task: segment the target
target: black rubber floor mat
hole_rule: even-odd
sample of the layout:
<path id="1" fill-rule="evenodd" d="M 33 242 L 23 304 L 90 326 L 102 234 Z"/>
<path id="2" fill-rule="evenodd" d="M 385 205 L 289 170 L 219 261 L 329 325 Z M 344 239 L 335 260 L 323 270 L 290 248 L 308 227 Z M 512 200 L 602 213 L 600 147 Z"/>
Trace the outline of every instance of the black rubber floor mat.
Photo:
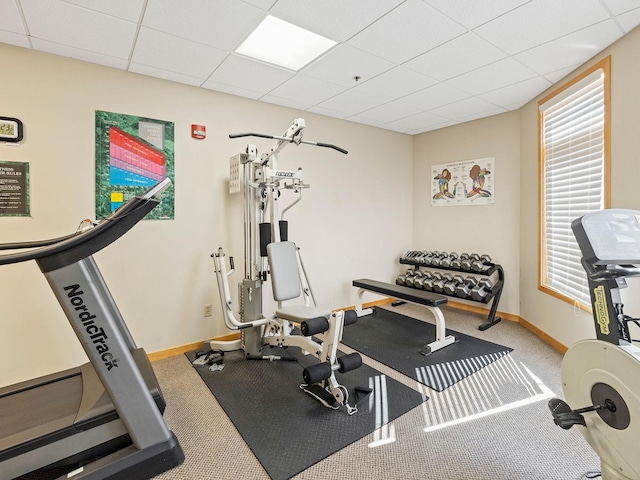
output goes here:
<path id="1" fill-rule="evenodd" d="M 302 371 L 306 366 L 318 363 L 315 357 L 302 355 L 298 349 L 291 347 L 285 351 L 278 349 L 266 349 L 265 354 L 292 355 L 297 361 L 246 360 L 241 351 L 229 352 L 224 355 L 224 370 L 211 372 L 208 367 L 195 367 L 200 375 L 272 479 L 287 479 L 352 443 L 374 432 L 383 426 L 427 400 L 424 395 L 366 365 L 344 374 L 336 373 L 339 382 L 349 390 L 350 396 L 356 387 L 373 388 L 373 393 L 358 405 L 358 412 L 349 416 L 345 409 L 331 410 L 298 387 L 303 383 Z M 186 356 L 193 361 L 195 357 L 192 351 Z"/>
<path id="2" fill-rule="evenodd" d="M 419 352 L 424 350 L 425 345 L 435 340 L 435 325 L 380 308 L 374 308 L 374 314 L 361 317 L 356 323 L 344 329 L 342 343 L 438 391 L 442 391 L 512 351 L 510 348 L 447 329 L 447 334 L 455 336 L 457 342 L 425 356 Z"/>

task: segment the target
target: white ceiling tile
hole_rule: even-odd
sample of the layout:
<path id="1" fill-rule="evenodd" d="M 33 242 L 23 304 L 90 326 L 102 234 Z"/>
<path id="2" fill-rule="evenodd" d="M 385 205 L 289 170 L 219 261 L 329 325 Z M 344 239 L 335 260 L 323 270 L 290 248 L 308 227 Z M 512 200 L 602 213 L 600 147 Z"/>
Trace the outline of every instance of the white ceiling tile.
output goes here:
<path id="1" fill-rule="evenodd" d="M 540 74 L 544 74 L 565 68 L 569 66 L 585 62 L 622 36 L 622 33 L 613 20 L 608 20 L 576 32 L 515 55 L 514 58 Z"/>
<path id="2" fill-rule="evenodd" d="M 420 0 L 408 0 L 348 41 L 349 44 L 358 48 L 396 63 L 400 64 L 422 53 L 464 33 L 466 29 Z"/>
<path id="3" fill-rule="evenodd" d="M 306 103 L 310 106 L 314 105 L 330 98 L 346 90 L 346 87 L 334 84 L 302 75 L 296 75 L 268 93 L 279 98 L 288 99 L 299 102 Z"/>
<path id="4" fill-rule="evenodd" d="M 65 57 L 68 57 L 96 64 L 124 70 L 127 68 L 128 59 L 113 57 L 68 46 L 62 45 L 32 37 L 31 41 L 33 49 Z"/>
<path id="5" fill-rule="evenodd" d="M 640 8 L 640 0 L 603 0 L 603 1 L 614 15 L 619 15 L 634 9 Z"/>
<path id="6" fill-rule="evenodd" d="M 541 77 L 536 77 L 531 79 L 488 92 L 478 96 L 482 99 L 499 106 L 508 110 L 519 108 L 540 93 L 552 86 L 552 83 Z"/>
<path id="7" fill-rule="evenodd" d="M 178 72 L 165 70 L 142 64 L 132 62 L 127 70 L 130 72 L 167 80 L 183 84 L 195 86 L 200 86 L 203 82 L 202 78 L 192 77 Z"/>
<path id="8" fill-rule="evenodd" d="M 26 33 L 18 10 L 14 0 L 0 0 L 0 11 L 2 14 L 0 17 L 0 29 L 8 32 L 24 34 Z"/>
<path id="9" fill-rule="evenodd" d="M 420 110 L 410 106 L 396 102 L 390 102 L 360 113 L 358 116 L 364 118 L 378 122 L 381 124 L 386 123 L 420 113 Z"/>
<path id="10" fill-rule="evenodd" d="M 607 19 L 609 15 L 599 0 L 533 0 L 510 12 L 475 29 L 474 32 L 508 53 L 515 54 Z"/>
<path id="11" fill-rule="evenodd" d="M 424 112 L 419 114 L 418 114 L 395 121 L 383 124 L 383 128 L 394 128 L 405 129 L 406 131 L 427 129 L 446 124 L 451 124 L 452 119 L 428 112 Z"/>
<path id="12" fill-rule="evenodd" d="M 551 82 L 554 84 L 561 80 L 579 67 L 581 65 L 573 65 L 566 68 L 562 68 L 553 72 L 547 73 L 542 76 Z"/>
<path id="13" fill-rule="evenodd" d="M 0 30 L 0 43 L 4 43 L 21 47 L 27 48 L 31 48 L 28 37 L 26 35 Z"/>
<path id="14" fill-rule="evenodd" d="M 268 10 L 275 4 L 277 0 L 242 0 L 246 3 L 248 3 L 254 6 L 266 11 Z"/>
<path id="15" fill-rule="evenodd" d="M 107 1 L 101 0 L 65 0 L 66 2 L 85 8 L 134 22 L 138 22 L 140 18 L 145 0 L 111 0 Z"/>
<path id="16" fill-rule="evenodd" d="M 331 109 L 317 105 L 306 110 L 311 112 L 339 119 L 343 119 L 348 118 L 349 114 L 344 112 Z"/>
<path id="17" fill-rule="evenodd" d="M 276 87 L 284 82 L 292 76 L 293 72 L 258 62 L 233 54 L 228 56 L 204 84 L 205 86 L 212 82 L 228 85 L 247 90 L 264 94 L 268 93 Z"/>
<path id="18" fill-rule="evenodd" d="M 411 129 L 401 127 L 396 125 L 392 123 L 387 123 L 389 124 L 378 126 L 378 127 L 386 130 L 393 131 L 399 133 L 406 134 L 410 134 Z"/>
<path id="19" fill-rule="evenodd" d="M 265 102 L 279 105 L 303 111 L 314 105 L 312 103 L 284 98 L 278 97 L 270 94 L 262 96 L 258 100 Z"/>
<path id="20" fill-rule="evenodd" d="M 218 48 L 227 51 L 233 50 L 265 16 L 264 11 L 241 1 L 213 0 L 200 1 L 196 0 L 149 0 L 147 6 L 144 18 L 143 25 L 184 38 Z"/>
<path id="21" fill-rule="evenodd" d="M 468 93 L 461 91 L 446 84 L 441 83 L 404 97 L 397 100 L 398 102 L 424 110 L 429 110 L 470 97 Z"/>
<path id="22" fill-rule="evenodd" d="M 372 95 L 361 92 L 357 92 L 353 90 L 348 90 L 330 99 L 320 103 L 317 107 L 320 107 L 345 113 L 349 115 L 355 115 L 387 102 L 385 99 Z"/>
<path id="23" fill-rule="evenodd" d="M 552 72 L 543 75 L 545 79 L 549 80 L 553 85 L 565 77 L 578 68 L 580 64 L 575 65 L 571 66 Z"/>
<path id="24" fill-rule="evenodd" d="M 349 121 L 356 123 L 368 125 L 373 126 L 377 126 L 381 125 L 382 122 L 363 117 L 356 115 L 352 116 L 345 118 Z"/>
<path id="25" fill-rule="evenodd" d="M 128 59 L 137 27 L 134 23 L 59 1 L 47 0 L 30 0 L 21 4 L 28 26 L 29 32 L 32 37 L 113 57 Z"/>
<path id="26" fill-rule="evenodd" d="M 451 79 L 448 82 L 449 85 L 475 95 L 490 91 L 505 86 L 535 77 L 536 73 L 510 57 L 494 63 Z"/>
<path id="27" fill-rule="evenodd" d="M 472 29 L 493 19 L 531 0 L 493 0 L 489 1 L 467 0 L 458 0 L 454 1 L 448 0 L 424 0 L 449 17 L 468 28 Z"/>
<path id="28" fill-rule="evenodd" d="M 360 81 L 353 89 L 391 100 L 404 96 L 438 83 L 433 79 L 402 67 L 396 67 L 364 82 Z"/>
<path id="29" fill-rule="evenodd" d="M 178 37 L 144 27 L 140 30 L 131 61 L 137 63 L 163 70 L 179 73 L 188 77 L 198 78 L 202 81 L 206 79 L 225 58 L 228 54 L 218 49 L 200 44 Z"/>
<path id="30" fill-rule="evenodd" d="M 355 86 L 354 76 L 360 76 L 362 82 L 372 78 L 389 69 L 394 67 L 394 64 L 390 62 L 347 45 L 343 44 L 334 48 L 318 60 L 305 68 L 301 71 L 304 75 L 340 85 L 351 87 Z"/>
<path id="31" fill-rule="evenodd" d="M 550 90 L 594 55 L 640 24 L 640 0 L 364 0 L 180 0 L 0 0 L 0 42 L 38 50 L 167 80 L 338 118 L 410 134 L 428 131 L 517 108 Z M 343 42 L 297 73 L 249 59 L 232 51 L 269 14 L 328 37 Z"/>
<path id="32" fill-rule="evenodd" d="M 247 89 L 238 87 L 234 85 L 229 85 L 216 82 L 209 80 L 203 84 L 201 87 L 217 91 L 255 100 L 259 99 L 264 93 L 254 91 Z"/>
<path id="33" fill-rule="evenodd" d="M 438 115 L 462 122 L 506 112 L 504 108 L 498 106 L 477 97 L 471 97 L 461 101 L 440 107 L 431 111 L 430 113 Z"/>
<path id="34" fill-rule="evenodd" d="M 431 50 L 407 62 L 403 66 L 442 81 L 505 58 L 507 54 L 473 33 L 469 32 Z"/>
<path id="35" fill-rule="evenodd" d="M 640 8 L 638 8 L 622 14 L 618 15 L 616 19 L 620 24 L 624 28 L 625 32 L 629 32 L 635 28 L 640 24 Z"/>
<path id="36" fill-rule="evenodd" d="M 272 15 L 318 34 L 339 42 L 345 41 L 365 28 L 402 2 L 404 0 L 325 0 L 319 1 L 279 0 L 270 12 Z"/>

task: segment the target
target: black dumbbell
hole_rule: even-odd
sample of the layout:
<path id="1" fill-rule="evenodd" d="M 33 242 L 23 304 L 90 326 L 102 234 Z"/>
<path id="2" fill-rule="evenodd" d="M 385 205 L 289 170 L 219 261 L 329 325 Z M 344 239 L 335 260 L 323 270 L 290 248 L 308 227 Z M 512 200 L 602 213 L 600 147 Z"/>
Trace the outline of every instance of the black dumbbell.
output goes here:
<path id="1" fill-rule="evenodd" d="M 423 282 L 423 289 L 428 291 L 432 291 L 434 290 L 433 283 L 437 281 L 441 279 L 442 279 L 442 274 L 438 272 L 433 272 L 431 278 L 427 279 Z"/>
<path id="2" fill-rule="evenodd" d="M 457 285 L 455 295 L 461 298 L 469 298 L 472 288 L 476 286 L 478 282 L 476 278 L 471 276 L 469 276 L 464 279 L 464 281 Z"/>
<path id="3" fill-rule="evenodd" d="M 482 277 L 479 281 L 477 286 L 473 287 L 470 293 L 471 299 L 477 301 L 483 301 L 492 290 L 493 286 L 493 282 L 487 277 Z"/>
<path id="4" fill-rule="evenodd" d="M 444 287 L 445 283 L 452 281 L 453 277 L 452 275 L 447 273 L 441 276 L 443 277 L 433 282 L 433 291 L 438 292 L 436 293 L 441 293 L 444 291 Z"/>
<path id="5" fill-rule="evenodd" d="M 451 281 L 445 283 L 444 288 L 444 293 L 447 295 L 455 295 L 456 288 L 458 284 L 459 284 L 465 281 L 463 277 L 459 275 L 455 275 Z"/>
<path id="6" fill-rule="evenodd" d="M 428 271 L 424 271 L 421 276 L 416 278 L 414 281 L 414 287 L 420 289 L 425 289 L 424 285 L 425 281 L 426 281 L 432 278 L 433 274 L 432 273 Z"/>
<path id="7" fill-rule="evenodd" d="M 448 256 L 441 261 L 440 267 L 443 268 L 451 268 L 452 263 L 454 260 L 458 258 L 458 254 L 455 252 L 451 252 Z"/>

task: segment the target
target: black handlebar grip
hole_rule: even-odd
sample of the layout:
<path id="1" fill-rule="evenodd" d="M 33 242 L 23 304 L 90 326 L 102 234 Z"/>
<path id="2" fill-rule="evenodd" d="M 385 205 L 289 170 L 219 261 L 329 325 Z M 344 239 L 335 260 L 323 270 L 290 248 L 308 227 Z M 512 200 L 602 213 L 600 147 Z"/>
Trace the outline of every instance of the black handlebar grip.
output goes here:
<path id="1" fill-rule="evenodd" d="M 342 148 L 332 144 L 323 143 L 319 142 L 316 142 L 317 147 L 318 146 L 330 148 L 334 149 L 344 154 L 348 154 L 348 151 Z"/>

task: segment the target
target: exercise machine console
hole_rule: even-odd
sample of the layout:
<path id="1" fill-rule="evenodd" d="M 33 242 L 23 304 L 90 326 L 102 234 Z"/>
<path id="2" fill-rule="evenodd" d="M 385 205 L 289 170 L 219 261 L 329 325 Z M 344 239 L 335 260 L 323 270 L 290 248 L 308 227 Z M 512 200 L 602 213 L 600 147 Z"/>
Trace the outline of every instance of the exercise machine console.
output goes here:
<path id="1" fill-rule="evenodd" d="M 18 250 L 0 256 L 0 266 L 35 260 L 48 282 L 89 359 L 89 363 L 79 367 L 0 389 L 0 470 L 2 478 L 14 478 L 44 467 L 81 464 L 80 468 L 60 478 L 87 479 L 146 479 L 183 463 L 184 454 L 178 441 L 163 419 L 165 403 L 146 353 L 137 347 L 92 255 L 113 243 L 141 220 L 160 203 L 159 194 L 171 185 L 171 181 L 167 178 L 142 195 L 135 197 L 101 221 L 68 236 L 45 241 L 5 244 L 0 246 L 0 250 Z"/>
<path id="2" fill-rule="evenodd" d="M 627 287 L 626 277 L 640 276 L 640 211 L 617 209 L 607 209 L 588 214 L 572 222 L 572 228 L 582 254 L 582 264 L 587 274 L 597 339 L 582 340 L 571 347 L 563 359 L 561 372 L 565 400 L 550 399 L 549 406 L 556 424 L 566 429 L 578 424 L 582 434 L 600 457 L 602 478 L 606 480 L 640 479 L 640 457 L 637 453 L 637 446 L 640 442 L 640 351 L 631 336 L 629 325 L 638 324 L 638 319 L 625 315 L 620 290 Z"/>

